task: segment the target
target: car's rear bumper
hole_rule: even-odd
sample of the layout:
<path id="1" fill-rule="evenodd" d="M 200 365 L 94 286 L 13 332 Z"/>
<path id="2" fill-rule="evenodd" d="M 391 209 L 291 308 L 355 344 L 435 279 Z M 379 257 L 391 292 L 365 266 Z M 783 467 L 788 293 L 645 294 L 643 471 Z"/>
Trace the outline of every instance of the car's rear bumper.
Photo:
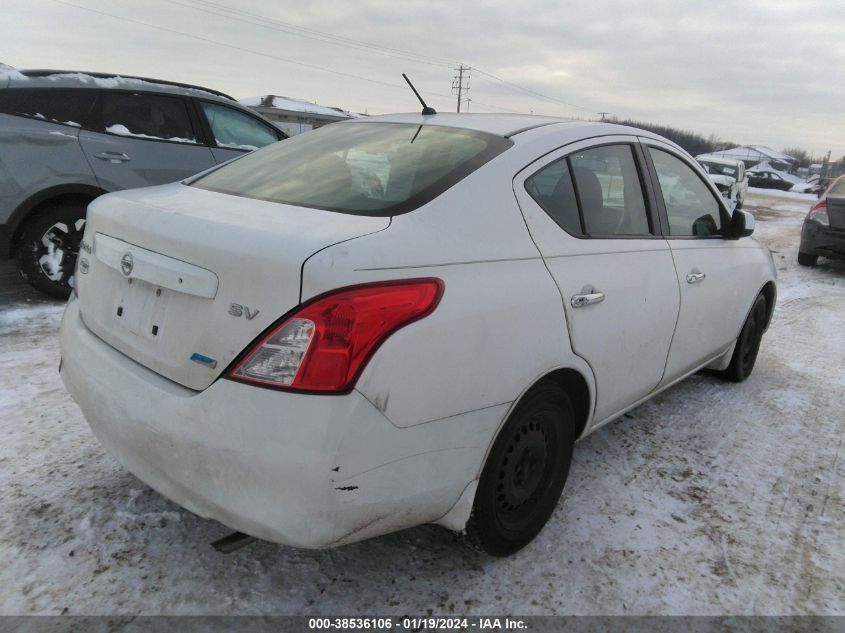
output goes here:
<path id="1" fill-rule="evenodd" d="M 489 439 L 471 436 L 478 423 L 471 414 L 405 429 L 396 428 L 358 391 L 340 397 L 285 393 L 221 379 L 202 392 L 190 390 L 164 378 L 118 352 L 89 331 L 80 317 L 78 301 L 70 300 L 63 319 L 61 337 L 63 381 L 103 446 L 134 474 L 167 497 L 191 511 L 257 537 L 300 547 L 324 547 L 350 542 L 438 519 L 449 511 L 479 471 Z"/>
<path id="2" fill-rule="evenodd" d="M 814 221 L 810 220 L 803 223 L 799 252 L 811 255 L 816 255 L 831 258 L 845 258 L 845 229 L 832 228 L 828 226 L 824 226 Z"/>

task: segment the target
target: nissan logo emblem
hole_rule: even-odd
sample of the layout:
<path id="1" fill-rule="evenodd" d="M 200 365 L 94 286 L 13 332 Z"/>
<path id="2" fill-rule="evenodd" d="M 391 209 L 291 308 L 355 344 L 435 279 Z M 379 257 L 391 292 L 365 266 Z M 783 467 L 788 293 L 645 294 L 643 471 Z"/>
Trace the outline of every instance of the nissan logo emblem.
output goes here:
<path id="1" fill-rule="evenodd" d="M 120 264 L 122 273 L 128 277 L 131 273 L 134 265 L 134 261 L 131 253 L 125 253 L 121 259 Z"/>

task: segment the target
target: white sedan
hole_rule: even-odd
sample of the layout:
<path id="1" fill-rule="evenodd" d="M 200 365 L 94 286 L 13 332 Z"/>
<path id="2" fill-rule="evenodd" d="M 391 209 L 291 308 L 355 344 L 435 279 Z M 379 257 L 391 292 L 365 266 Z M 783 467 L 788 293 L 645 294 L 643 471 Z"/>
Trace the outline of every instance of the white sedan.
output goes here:
<path id="1" fill-rule="evenodd" d="M 699 165 L 679 147 L 647 131 L 614 125 L 518 115 L 405 115 L 362 118 L 282 141 L 181 183 L 109 194 L 90 205 L 73 296 L 61 325 L 62 379 L 103 445 L 138 477 L 185 508 L 256 537 L 300 547 L 332 547 L 428 522 L 469 533 L 490 554 L 507 556 L 539 534 L 562 494 L 576 440 L 694 372 L 708 366 L 736 382 L 749 376 L 776 301 L 775 270 L 770 255 L 751 235 L 754 218 L 741 210 L 731 214 Z"/>

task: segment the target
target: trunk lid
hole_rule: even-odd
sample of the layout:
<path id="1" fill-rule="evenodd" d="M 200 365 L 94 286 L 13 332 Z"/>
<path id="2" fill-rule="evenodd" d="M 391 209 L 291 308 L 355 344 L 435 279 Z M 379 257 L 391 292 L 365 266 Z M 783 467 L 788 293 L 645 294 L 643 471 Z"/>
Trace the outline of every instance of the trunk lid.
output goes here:
<path id="1" fill-rule="evenodd" d="M 364 217 L 247 199 L 177 184 L 109 194 L 91 204 L 80 257 L 88 261 L 87 266 L 81 265 L 77 278 L 81 315 L 87 327 L 110 345 L 146 367 L 186 387 L 197 390 L 207 388 L 242 350 L 273 322 L 300 303 L 301 266 L 308 257 L 327 246 L 388 228 L 391 218 Z"/>

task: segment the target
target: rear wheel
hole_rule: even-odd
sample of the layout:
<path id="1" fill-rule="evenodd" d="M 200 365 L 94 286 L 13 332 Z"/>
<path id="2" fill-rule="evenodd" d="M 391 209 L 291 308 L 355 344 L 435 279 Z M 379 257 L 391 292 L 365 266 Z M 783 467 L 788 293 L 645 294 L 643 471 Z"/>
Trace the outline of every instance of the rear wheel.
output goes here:
<path id="1" fill-rule="evenodd" d="M 767 317 L 767 303 L 764 295 L 758 295 L 744 324 L 736 343 L 730 364 L 722 374 L 725 378 L 734 382 L 743 382 L 751 373 L 755 363 Z"/>
<path id="2" fill-rule="evenodd" d="M 45 206 L 28 222 L 21 236 L 16 251 L 17 265 L 22 276 L 34 287 L 54 297 L 67 299 L 72 289 L 71 282 L 84 229 L 87 204 L 80 202 L 71 202 Z"/>
<path id="3" fill-rule="evenodd" d="M 503 427 L 495 442 L 482 472 L 467 530 L 470 538 L 486 552 L 496 556 L 507 556 L 517 551 L 530 542 L 541 530 L 551 516 L 564 488 L 570 465 L 575 436 L 574 414 L 570 400 L 564 391 L 551 382 L 538 384 L 524 397 Z"/>
<path id="4" fill-rule="evenodd" d="M 800 252 L 799 251 L 797 259 L 799 264 L 805 266 L 809 266 L 811 267 L 816 265 L 818 261 L 818 256 Z"/>

